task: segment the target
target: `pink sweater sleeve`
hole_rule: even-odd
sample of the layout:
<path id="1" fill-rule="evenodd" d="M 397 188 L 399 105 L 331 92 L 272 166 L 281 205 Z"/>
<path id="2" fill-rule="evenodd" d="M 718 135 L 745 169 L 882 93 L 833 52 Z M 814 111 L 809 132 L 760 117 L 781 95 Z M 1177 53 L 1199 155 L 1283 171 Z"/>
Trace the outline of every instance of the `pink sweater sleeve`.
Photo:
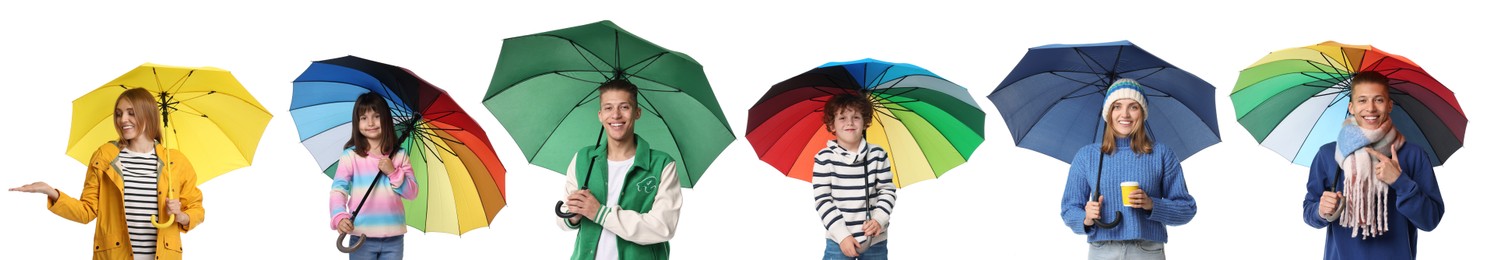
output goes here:
<path id="1" fill-rule="evenodd" d="M 345 154 L 339 160 L 337 169 L 333 177 L 333 181 L 329 195 L 331 221 L 330 226 L 333 230 L 337 229 L 337 224 L 343 220 L 351 217 L 348 203 L 351 192 L 350 185 L 350 178 L 353 173 L 353 164 Z"/>
<path id="2" fill-rule="evenodd" d="M 406 152 L 398 152 L 393 158 L 394 172 L 389 174 L 390 185 L 396 193 L 405 199 L 410 200 L 417 199 L 419 191 L 418 184 L 409 159 Z"/>

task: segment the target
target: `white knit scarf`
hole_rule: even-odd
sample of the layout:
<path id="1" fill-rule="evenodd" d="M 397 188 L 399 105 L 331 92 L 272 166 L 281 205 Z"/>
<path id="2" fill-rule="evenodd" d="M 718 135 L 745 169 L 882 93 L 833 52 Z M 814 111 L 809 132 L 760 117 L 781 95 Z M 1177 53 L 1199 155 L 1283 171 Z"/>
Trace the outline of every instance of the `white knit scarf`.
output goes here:
<path id="1" fill-rule="evenodd" d="M 1378 161 L 1363 148 L 1371 148 L 1390 157 L 1392 148 L 1397 148 L 1403 143 L 1405 138 L 1397 132 L 1391 120 L 1387 120 L 1374 130 L 1362 129 L 1351 117 L 1345 120 L 1343 128 L 1339 135 L 1335 158 L 1345 175 L 1342 193 L 1342 211 L 1339 221 L 1341 226 L 1352 228 L 1352 236 L 1357 237 L 1362 234 L 1366 238 L 1382 235 L 1387 229 L 1387 216 L 1389 185 L 1375 177 L 1374 166 Z"/>

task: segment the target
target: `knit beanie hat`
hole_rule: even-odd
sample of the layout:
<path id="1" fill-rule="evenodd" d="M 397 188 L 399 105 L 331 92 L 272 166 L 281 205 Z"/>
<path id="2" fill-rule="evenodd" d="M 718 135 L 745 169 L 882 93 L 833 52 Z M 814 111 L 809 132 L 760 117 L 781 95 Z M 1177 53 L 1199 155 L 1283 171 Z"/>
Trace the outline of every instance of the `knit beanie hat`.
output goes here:
<path id="1" fill-rule="evenodd" d="M 1111 105 L 1117 100 L 1122 99 L 1131 99 L 1137 102 L 1143 109 L 1143 119 L 1147 118 L 1147 113 L 1148 107 L 1145 101 L 1143 90 L 1143 86 L 1133 79 L 1123 78 L 1117 80 L 1108 88 L 1102 109 L 1101 118 L 1103 123 L 1109 118 Z"/>

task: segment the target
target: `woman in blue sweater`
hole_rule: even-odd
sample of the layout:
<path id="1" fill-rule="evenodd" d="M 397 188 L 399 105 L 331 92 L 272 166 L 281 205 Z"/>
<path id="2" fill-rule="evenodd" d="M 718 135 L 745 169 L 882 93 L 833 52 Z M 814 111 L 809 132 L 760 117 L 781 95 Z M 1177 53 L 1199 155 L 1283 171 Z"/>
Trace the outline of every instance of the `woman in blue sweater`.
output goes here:
<path id="1" fill-rule="evenodd" d="M 1130 79 L 1119 79 L 1108 89 L 1101 113 L 1105 126 L 1102 142 L 1088 145 L 1079 150 L 1072 161 L 1061 204 L 1063 221 L 1077 234 L 1086 235 L 1089 243 L 1089 259 L 1165 259 L 1164 245 L 1167 241 L 1166 226 L 1177 226 L 1189 222 L 1196 215 L 1196 202 L 1188 193 L 1178 157 L 1165 146 L 1151 141 L 1143 127 L 1148 113 L 1141 85 Z M 1121 182 L 1138 182 L 1138 187 L 1127 196 L 1130 206 L 1122 205 Z M 1104 204 L 1106 196 L 1112 198 L 1112 204 Z M 1097 190 L 1101 193 L 1092 201 L 1092 193 Z M 1115 226 L 1101 225 L 1109 222 Z"/>

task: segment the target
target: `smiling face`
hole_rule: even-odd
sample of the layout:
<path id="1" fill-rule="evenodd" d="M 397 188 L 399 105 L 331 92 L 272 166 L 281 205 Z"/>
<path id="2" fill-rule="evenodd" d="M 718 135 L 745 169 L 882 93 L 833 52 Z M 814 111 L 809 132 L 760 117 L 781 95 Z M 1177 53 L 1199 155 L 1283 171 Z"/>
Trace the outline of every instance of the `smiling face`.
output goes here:
<path id="1" fill-rule="evenodd" d="M 641 110 L 636 104 L 635 98 L 630 92 L 619 90 L 603 90 L 600 96 L 600 108 L 598 114 L 598 118 L 610 140 L 620 142 L 628 142 L 633 138 L 634 128 L 634 124 L 641 115 Z"/>
<path id="2" fill-rule="evenodd" d="M 134 140 L 141 136 L 141 128 L 143 125 L 138 124 L 139 120 L 134 107 L 132 103 L 122 99 L 121 102 L 117 102 L 113 115 L 116 131 L 122 140 Z"/>
<path id="3" fill-rule="evenodd" d="M 117 100 L 113 115 L 113 121 L 116 132 L 119 136 L 119 142 L 124 145 L 130 145 L 136 142 L 144 143 L 160 140 L 159 109 L 148 91 L 144 89 L 137 88 L 127 90 L 121 94 Z"/>
<path id="4" fill-rule="evenodd" d="M 863 140 L 866 120 L 856 108 L 845 107 L 838 110 L 834 116 L 829 130 L 836 136 L 839 143 L 845 146 L 853 146 L 847 149 L 855 149 L 857 144 Z"/>
<path id="5" fill-rule="evenodd" d="M 1129 136 L 1139 128 L 1144 120 L 1144 116 L 1143 109 L 1139 103 L 1131 99 L 1120 99 L 1113 102 L 1110 109 L 1110 118 L 1107 119 L 1108 127 L 1115 130 L 1118 135 L 1123 136 Z"/>
<path id="6" fill-rule="evenodd" d="M 369 110 L 364 112 L 360 115 L 358 115 L 358 123 L 357 128 L 364 138 L 374 142 L 380 140 L 382 136 L 382 120 L 380 120 L 382 115 L 376 111 Z"/>
<path id="7" fill-rule="evenodd" d="M 1388 92 L 1388 88 L 1383 84 L 1376 82 L 1358 82 L 1353 85 L 1350 98 L 1348 109 L 1354 120 L 1361 128 L 1371 130 L 1379 128 L 1383 123 L 1389 121 L 1391 111 L 1393 107 L 1393 102 L 1390 98 Z"/>

